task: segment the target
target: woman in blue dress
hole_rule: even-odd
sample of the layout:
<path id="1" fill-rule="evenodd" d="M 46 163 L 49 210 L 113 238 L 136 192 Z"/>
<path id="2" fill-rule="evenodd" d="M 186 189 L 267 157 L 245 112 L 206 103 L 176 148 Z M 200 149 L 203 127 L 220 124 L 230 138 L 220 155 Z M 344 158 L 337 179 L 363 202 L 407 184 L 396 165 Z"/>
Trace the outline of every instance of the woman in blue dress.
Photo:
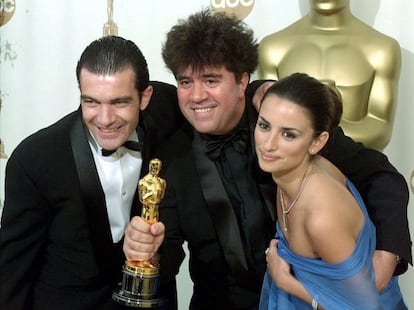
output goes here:
<path id="1" fill-rule="evenodd" d="M 375 248 L 375 229 L 369 218 L 363 201 L 354 186 L 335 166 L 318 154 L 322 152 L 329 139 L 329 131 L 339 124 L 342 109 L 338 93 L 319 81 L 305 74 L 296 73 L 287 77 L 270 87 L 263 98 L 255 131 L 256 150 L 259 164 L 262 170 L 270 172 L 278 188 L 277 195 L 277 212 L 278 218 L 276 239 L 272 240 L 267 251 L 268 269 L 264 279 L 260 304 L 260 309 L 406 309 L 396 277 L 392 278 L 385 290 L 379 293 L 376 287 L 372 261 Z"/>

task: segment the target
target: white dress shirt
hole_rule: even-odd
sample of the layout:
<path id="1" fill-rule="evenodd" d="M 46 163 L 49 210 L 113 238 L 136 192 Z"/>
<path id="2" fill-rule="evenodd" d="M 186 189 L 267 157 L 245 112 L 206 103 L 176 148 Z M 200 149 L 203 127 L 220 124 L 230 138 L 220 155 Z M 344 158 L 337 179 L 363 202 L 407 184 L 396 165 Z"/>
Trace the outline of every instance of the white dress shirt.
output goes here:
<path id="1" fill-rule="evenodd" d="M 140 175 L 142 163 L 142 159 L 141 152 L 133 151 L 122 146 L 109 156 L 102 156 L 102 149 L 97 143 L 92 134 L 90 134 L 89 142 L 94 158 L 100 180 L 105 196 L 106 206 L 111 230 L 112 238 L 114 243 L 120 241 L 123 236 L 126 225 L 129 223 L 132 203 L 137 187 Z M 128 140 L 138 141 L 137 133 L 134 131 L 131 135 Z"/>

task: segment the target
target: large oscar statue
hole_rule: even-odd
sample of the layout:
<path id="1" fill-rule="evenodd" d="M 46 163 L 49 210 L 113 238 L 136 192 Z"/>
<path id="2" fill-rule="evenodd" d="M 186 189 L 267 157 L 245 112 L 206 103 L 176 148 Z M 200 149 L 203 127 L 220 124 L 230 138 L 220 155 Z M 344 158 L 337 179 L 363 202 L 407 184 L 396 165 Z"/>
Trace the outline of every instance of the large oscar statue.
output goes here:
<path id="1" fill-rule="evenodd" d="M 142 308 L 155 308 L 159 307 L 163 304 L 163 300 L 159 296 L 158 292 L 159 286 L 159 264 L 153 260 L 146 260 L 144 261 L 126 261 L 122 271 L 123 274 L 121 288 L 113 293 L 113 299 L 120 303 L 131 307 Z M 164 196 L 166 185 L 166 181 L 158 176 L 162 164 L 159 159 L 152 159 L 149 164 L 149 173 L 140 180 L 138 185 L 139 197 L 142 204 L 142 218 L 149 223 L 154 223 L 158 221 L 158 210 L 159 204 Z"/>
<path id="2" fill-rule="evenodd" d="M 350 0 L 309 0 L 310 13 L 283 29 L 266 36 L 259 44 L 259 67 L 258 72 L 260 78 L 277 80 L 295 72 L 303 72 L 337 87 L 343 100 L 343 115 L 341 121 L 341 126 L 346 134 L 355 140 L 375 149 L 382 150 L 388 143 L 391 137 L 397 101 L 397 94 L 401 63 L 401 48 L 396 40 L 375 30 L 352 15 L 350 7 Z"/>

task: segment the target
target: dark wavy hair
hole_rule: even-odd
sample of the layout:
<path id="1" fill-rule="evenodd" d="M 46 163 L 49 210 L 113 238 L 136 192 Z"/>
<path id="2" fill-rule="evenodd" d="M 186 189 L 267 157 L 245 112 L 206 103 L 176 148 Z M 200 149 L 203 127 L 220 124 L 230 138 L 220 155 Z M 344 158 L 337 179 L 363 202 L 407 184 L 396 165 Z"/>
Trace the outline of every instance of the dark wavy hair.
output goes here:
<path id="1" fill-rule="evenodd" d="M 238 82 L 245 71 L 250 75 L 256 70 L 258 63 L 258 53 L 257 49 L 258 45 L 251 29 L 244 23 L 235 17 L 226 15 L 223 13 L 215 13 L 208 9 L 204 9 L 190 16 L 185 20 L 181 20 L 168 32 L 166 40 L 162 47 L 162 57 L 167 67 L 176 77 L 179 72 L 190 66 L 196 71 L 200 71 L 205 66 L 218 67 L 224 65 L 229 71 L 234 73 L 236 79 Z"/>
<path id="2" fill-rule="evenodd" d="M 140 95 L 146 89 L 149 84 L 149 73 L 146 60 L 142 53 L 135 43 L 131 41 L 118 36 L 105 36 L 90 43 L 83 52 L 77 64 L 76 73 L 78 83 L 80 83 L 80 71 L 84 68 L 93 73 L 98 74 L 112 74 L 120 72 L 129 67 L 134 71 L 136 80 L 135 85 Z"/>

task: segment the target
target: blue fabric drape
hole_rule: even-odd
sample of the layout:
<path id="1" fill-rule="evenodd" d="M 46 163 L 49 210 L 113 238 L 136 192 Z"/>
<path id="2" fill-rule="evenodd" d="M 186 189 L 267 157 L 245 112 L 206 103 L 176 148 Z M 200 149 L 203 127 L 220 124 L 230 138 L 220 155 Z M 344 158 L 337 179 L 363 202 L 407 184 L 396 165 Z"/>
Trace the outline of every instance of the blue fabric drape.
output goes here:
<path id="1" fill-rule="evenodd" d="M 303 285 L 313 298 L 327 310 L 332 309 L 407 309 L 402 300 L 402 296 L 398 284 L 398 280 L 395 276 L 384 291 L 380 295 L 375 286 L 375 276 L 373 270 L 372 259 L 375 249 L 375 227 L 369 219 L 364 203 L 357 190 L 351 182 L 347 179 L 347 187 L 356 199 L 364 214 L 365 220 L 363 227 L 359 235 L 356 246 L 352 254 L 342 262 L 335 264 L 326 263 L 320 259 L 312 259 L 297 255 L 291 251 L 287 242 L 281 231 L 279 224 L 277 224 L 278 254 L 290 264 L 292 272 Z M 270 275 L 266 272 L 263 283 L 260 305 L 260 309 L 281 309 L 285 310 L 296 309 L 312 309 L 311 305 L 279 289 L 271 279 Z"/>

